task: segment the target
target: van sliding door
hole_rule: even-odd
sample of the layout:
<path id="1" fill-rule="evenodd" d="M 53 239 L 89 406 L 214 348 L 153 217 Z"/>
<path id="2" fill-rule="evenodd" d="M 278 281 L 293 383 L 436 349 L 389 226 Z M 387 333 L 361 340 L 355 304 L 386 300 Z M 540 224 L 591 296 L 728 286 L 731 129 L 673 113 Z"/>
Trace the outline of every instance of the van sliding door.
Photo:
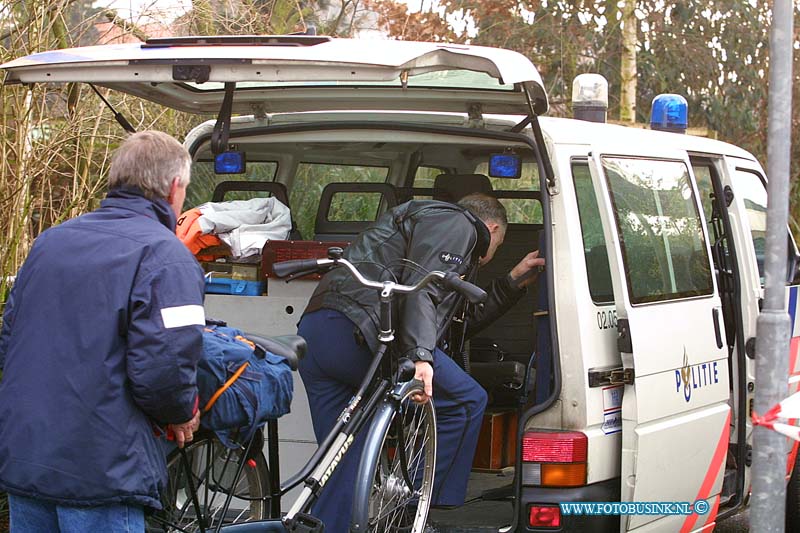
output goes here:
<path id="1" fill-rule="evenodd" d="M 622 502 L 687 502 L 692 505 L 697 499 L 702 514 L 635 514 L 621 519 L 621 531 L 632 531 L 644 526 L 660 531 L 692 531 L 714 522 L 718 505 L 729 438 L 729 367 L 724 345 L 721 306 L 714 276 L 704 218 L 686 152 L 649 150 L 645 153 L 632 155 L 629 147 L 593 151 L 590 164 L 605 236 L 610 267 L 618 322 L 618 344 L 624 368 L 615 378 L 625 384 L 622 409 Z"/>

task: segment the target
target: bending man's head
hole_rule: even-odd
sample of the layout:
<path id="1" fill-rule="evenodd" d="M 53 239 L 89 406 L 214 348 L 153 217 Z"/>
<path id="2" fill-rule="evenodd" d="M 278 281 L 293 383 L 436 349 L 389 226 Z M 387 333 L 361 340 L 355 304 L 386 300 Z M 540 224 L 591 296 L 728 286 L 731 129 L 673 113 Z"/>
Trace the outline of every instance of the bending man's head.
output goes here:
<path id="1" fill-rule="evenodd" d="M 109 188 L 132 187 L 140 189 L 148 199 L 165 199 L 172 207 L 176 214 L 180 213 L 190 179 L 191 158 L 188 152 L 177 140 L 165 133 L 157 131 L 143 131 L 131 135 L 117 149 L 113 155 L 109 175 Z"/>
<path id="2" fill-rule="evenodd" d="M 496 198 L 480 193 L 475 193 L 463 197 L 457 204 L 468 209 L 476 216 L 482 220 L 489 230 L 490 236 L 490 242 L 486 255 L 479 259 L 479 265 L 484 265 L 492 259 L 497 249 L 503 242 L 508 224 L 507 214 L 505 208 Z"/>

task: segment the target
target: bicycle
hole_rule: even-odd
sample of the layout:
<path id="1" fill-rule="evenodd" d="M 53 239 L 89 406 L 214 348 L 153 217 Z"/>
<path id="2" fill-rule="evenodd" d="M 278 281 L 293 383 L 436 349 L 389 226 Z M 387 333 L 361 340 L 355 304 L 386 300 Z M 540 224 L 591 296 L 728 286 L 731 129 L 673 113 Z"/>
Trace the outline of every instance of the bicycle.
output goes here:
<path id="1" fill-rule="evenodd" d="M 432 400 L 420 405 L 410 398 L 422 391 L 422 382 L 414 379 L 416 365 L 402 357 L 387 373 L 385 355 L 394 338 L 392 311 L 395 294 L 413 294 L 435 281 L 448 290 L 457 291 L 473 303 L 483 302 L 487 295 L 482 289 L 459 278 L 455 273 L 429 272 L 415 285 L 403 285 L 393 281 L 372 281 L 365 278 L 343 255 L 342 248 L 333 247 L 328 250 L 328 258 L 287 261 L 273 265 L 276 275 L 291 279 L 344 266 L 358 282 L 379 292 L 380 310 L 379 347 L 357 392 L 342 412 L 332 430 L 300 471 L 284 483 L 280 484 L 277 420 L 267 421 L 268 460 L 263 457 L 263 432 L 257 431 L 253 439 L 234 450 L 227 449 L 210 434 L 201 432 L 193 443 L 169 455 L 170 484 L 164 498 L 165 510 L 151 518 L 167 531 L 200 532 L 224 530 L 229 533 L 262 531 L 320 532 L 324 525 L 308 512 L 358 433 L 370 422 L 370 427 L 361 457 L 354 495 L 351 532 L 388 531 L 423 532 L 430 507 L 436 458 L 436 423 Z M 305 350 L 299 336 L 270 338 L 247 334 L 248 338 L 263 349 L 285 356 L 293 370 Z M 282 496 L 301 484 L 305 486 L 285 516 L 280 517 Z"/>

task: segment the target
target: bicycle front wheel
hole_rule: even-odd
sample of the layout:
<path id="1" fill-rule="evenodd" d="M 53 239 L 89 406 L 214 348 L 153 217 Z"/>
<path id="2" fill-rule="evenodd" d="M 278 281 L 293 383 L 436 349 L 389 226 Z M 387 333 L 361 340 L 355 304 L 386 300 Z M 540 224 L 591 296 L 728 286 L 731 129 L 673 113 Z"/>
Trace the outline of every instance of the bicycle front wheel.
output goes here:
<path id="1" fill-rule="evenodd" d="M 183 462 L 177 448 L 167 458 L 168 484 L 162 496 L 163 509 L 148 517 L 146 523 L 147 533 L 190 532 L 213 529 L 222 521 L 224 525 L 268 518 L 269 476 L 266 462 L 260 450 L 256 450 L 245 461 L 241 475 L 236 477 L 237 467 L 242 459 L 243 449 L 230 449 L 221 444 L 212 434 L 204 432 L 185 448 L 188 466 Z M 229 495 L 231 502 L 226 510 L 225 505 Z"/>
<path id="2" fill-rule="evenodd" d="M 432 499 L 436 452 L 436 419 L 432 401 L 419 405 L 410 400 L 410 396 L 420 389 L 414 388 L 405 393 L 401 401 L 388 400 L 381 404 L 370 427 L 361 460 L 356 484 L 351 532 L 423 533 Z"/>

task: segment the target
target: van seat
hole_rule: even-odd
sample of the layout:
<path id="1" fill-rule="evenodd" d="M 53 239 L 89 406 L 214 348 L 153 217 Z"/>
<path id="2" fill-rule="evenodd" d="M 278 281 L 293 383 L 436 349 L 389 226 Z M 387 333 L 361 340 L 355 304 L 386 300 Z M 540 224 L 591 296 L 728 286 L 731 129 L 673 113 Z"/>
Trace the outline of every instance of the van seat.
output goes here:
<path id="1" fill-rule="evenodd" d="M 277 182 L 251 181 L 242 181 L 230 180 L 218 183 L 213 191 L 212 202 L 222 202 L 228 192 L 237 192 L 241 191 L 252 192 L 267 192 L 289 208 L 289 201 L 288 192 L 285 184 Z"/>
<path id="2" fill-rule="evenodd" d="M 469 194 L 480 193 L 491 195 L 493 191 L 492 186 L 488 177 L 481 174 L 439 174 L 435 179 L 432 194 L 434 200 L 456 203 Z"/>
<path id="3" fill-rule="evenodd" d="M 500 362 L 471 362 L 470 367 L 470 374 L 490 395 L 490 403 L 495 406 L 499 404 L 514 403 L 508 401 L 508 396 L 515 396 L 524 385 L 526 372 L 526 365 L 517 361 L 504 361 Z"/>
<path id="4" fill-rule="evenodd" d="M 315 231 L 314 240 L 319 241 L 343 241 L 352 242 L 359 233 L 367 229 L 377 218 L 381 214 L 387 210 L 398 205 L 397 194 L 393 185 L 386 183 L 357 183 L 329 183 L 322 191 L 315 222 Z M 331 208 L 336 194 L 356 196 L 355 201 L 348 202 L 349 205 L 358 205 L 358 200 L 368 202 L 368 206 L 373 205 L 369 196 L 379 195 L 375 213 L 332 213 Z"/>

